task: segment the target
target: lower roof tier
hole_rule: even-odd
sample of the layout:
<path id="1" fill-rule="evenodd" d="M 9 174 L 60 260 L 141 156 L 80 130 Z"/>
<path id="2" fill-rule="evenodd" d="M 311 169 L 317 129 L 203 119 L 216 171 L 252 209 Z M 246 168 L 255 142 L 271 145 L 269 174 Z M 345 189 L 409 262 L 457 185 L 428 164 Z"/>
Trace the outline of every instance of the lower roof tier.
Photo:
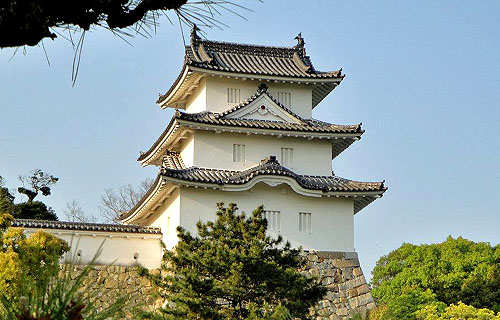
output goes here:
<path id="1" fill-rule="evenodd" d="M 320 197 L 341 197 L 352 198 L 354 202 L 354 213 L 358 212 L 376 199 L 382 196 L 387 189 L 383 182 L 362 182 L 345 179 L 334 175 L 328 176 L 320 176 L 300 175 L 281 165 L 273 155 L 263 160 L 259 165 L 240 171 L 193 167 L 181 169 L 175 169 L 163 167 L 152 187 L 130 211 L 123 214 L 120 218 L 121 222 L 130 223 L 152 213 L 168 195 L 177 187 L 190 187 L 221 190 L 226 191 L 243 191 L 252 188 L 255 184 L 262 182 L 275 186 L 282 184 L 287 184 L 297 193 L 305 196 Z"/>

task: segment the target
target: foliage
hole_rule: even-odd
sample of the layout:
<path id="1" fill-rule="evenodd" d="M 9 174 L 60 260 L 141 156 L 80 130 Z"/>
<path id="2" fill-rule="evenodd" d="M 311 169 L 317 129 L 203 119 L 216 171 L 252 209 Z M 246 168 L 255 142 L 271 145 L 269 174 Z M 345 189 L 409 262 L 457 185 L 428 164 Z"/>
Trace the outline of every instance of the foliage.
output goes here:
<path id="1" fill-rule="evenodd" d="M 161 314 L 148 314 L 145 318 L 158 319 L 269 319 L 306 318 L 310 307 L 314 305 L 326 292 L 326 288 L 317 283 L 315 279 L 307 278 L 298 271 L 306 262 L 300 255 L 300 250 L 292 249 L 289 243 L 284 243 L 281 237 L 274 239 L 266 235 L 267 222 L 263 216 L 263 207 L 257 208 L 250 217 L 237 213 L 237 206 L 232 204 L 225 208 L 220 202 L 216 215 L 216 221 L 197 224 L 198 236 L 193 236 L 181 227 L 177 229 L 180 241 L 174 251 L 165 251 L 162 266 L 163 272 L 159 275 L 148 275 L 160 287 L 163 296 L 169 304 L 161 310 Z"/>
<path id="2" fill-rule="evenodd" d="M 51 194 L 51 186 L 55 184 L 58 180 L 60 179 L 43 171 L 40 169 L 36 169 L 32 171 L 31 170 L 30 175 L 20 175 L 19 179 L 24 186 L 18 188 L 18 192 L 27 196 L 28 198 L 28 203 L 34 202 L 33 201 L 40 192 L 43 196 L 47 196 Z"/>
<path id="3" fill-rule="evenodd" d="M 47 233 L 40 231 L 35 233 L 27 238 L 21 228 L 8 227 L 13 219 L 11 215 L 3 214 L 0 217 L 0 271 L 0 290 L 7 300 L 19 296 L 21 285 L 32 279 L 38 279 L 39 283 L 43 281 L 59 271 L 58 265 L 60 256 L 69 250 L 67 243 Z"/>
<path id="4" fill-rule="evenodd" d="M 61 270 L 59 264 L 61 256 L 70 249 L 65 241 L 42 231 L 39 231 L 27 238 L 22 229 L 8 226 L 14 217 L 4 214 L 0 218 L 0 320 L 9 320 L 13 319 L 24 320 L 101 320 L 114 318 L 120 314 L 126 300 L 126 296 L 118 296 L 116 300 L 107 307 L 100 310 L 96 309 L 94 302 L 97 297 L 104 293 L 98 290 L 89 292 L 83 284 L 85 279 L 88 279 L 91 265 L 86 266 L 80 271 L 76 272 L 73 264 L 68 264 Z"/>
<path id="5" fill-rule="evenodd" d="M 67 38 L 71 39 L 71 33 L 80 30 L 87 31 L 94 27 L 102 27 L 109 30 L 127 35 L 132 34 L 119 30 L 124 28 L 139 34 L 149 34 L 147 29 L 152 29 L 157 26 L 160 15 L 171 9 L 176 13 L 179 20 L 191 25 L 195 23 L 210 27 L 219 27 L 224 25 L 216 17 L 221 15 L 221 11 L 235 12 L 230 8 L 241 8 L 242 6 L 227 0 L 201 0 L 190 3 L 186 0 L 79 0 L 69 7 L 64 0 L 5 0 L 0 3 L 0 34 L 4 35 L 0 39 L 0 47 L 15 47 L 27 45 L 32 46 L 37 45 L 42 39 L 47 38 L 55 39 L 58 35 L 65 38 L 57 29 L 68 31 Z"/>
<path id="6" fill-rule="evenodd" d="M 130 210 L 136 205 L 143 196 L 151 187 L 154 181 L 152 178 L 146 178 L 136 188 L 131 185 L 123 185 L 116 191 L 110 188 L 105 190 L 105 194 L 101 196 L 101 204 L 99 208 L 102 217 L 111 222 L 115 222 L 121 214 Z"/>
<path id="7" fill-rule="evenodd" d="M 404 244 L 399 248 L 380 258 L 373 271 L 372 293 L 378 304 L 383 305 L 386 309 L 379 319 L 415 319 L 418 311 L 433 303 L 441 302 L 445 306 L 462 302 L 476 308 L 486 308 L 496 312 L 500 311 L 500 246 L 493 247 L 487 243 L 475 243 L 460 237 L 456 239 L 450 237 L 445 241 L 439 244 L 421 245 Z"/>
<path id="8" fill-rule="evenodd" d="M 37 201 L 29 203 L 20 203 L 15 205 L 12 212 L 14 217 L 17 219 L 25 219 L 46 220 L 58 220 L 57 215 L 51 207 L 47 207 L 44 203 Z"/>
<path id="9" fill-rule="evenodd" d="M 23 219 L 52 220 L 58 220 L 57 216 L 53 209 L 47 206 L 43 203 L 39 201 L 28 201 L 24 203 L 14 203 L 15 198 L 8 189 L 0 185 L 0 213 L 10 213 L 14 218 Z M 35 185 L 39 192 L 41 188 L 50 194 L 50 186 L 41 187 L 42 183 L 47 184 L 36 178 Z M 55 177 L 49 176 L 47 181 L 49 181 Z M 41 176 L 47 176 L 43 172 Z M 35 194 L 34 190 L 32 194 Z"/>
<path id="10" fill-rule="evenodd" d="M 9 192 L 8 188 L 0 186 L 0 212 L 11 212 L 14 206 L 14 196 Z"/>
<path id="11" fill-rule="evenodd" d="M 487 309 L 478 309 L 472 306 L 467 305 L 461 302 L 457 304 L 452 304 L 448 307 L 443 303 L 438 302 L 427 306 L 421 310 L 417 312 L 417 319 L 420 320 L 500 320 L 500 313 L 495 315 L 494 311 Z"/>

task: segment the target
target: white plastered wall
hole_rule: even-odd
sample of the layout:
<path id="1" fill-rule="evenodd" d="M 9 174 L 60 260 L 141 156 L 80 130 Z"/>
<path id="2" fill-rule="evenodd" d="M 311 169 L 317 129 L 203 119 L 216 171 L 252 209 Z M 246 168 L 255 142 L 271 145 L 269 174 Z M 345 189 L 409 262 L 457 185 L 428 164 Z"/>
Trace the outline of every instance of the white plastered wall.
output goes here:
<path id="1" fill-rule="evenodd" d="M 260 83 L 265 83 L 268 87 L 269 92 L 273 97 L 278 98 L 277 92 L 291 92 L 291 106 L 286 106 L 300 116 L 309 119 L 312 115 L 312 86 L 301 84 L 266 82 L 254 80 L 247 80 L 206 76 L 202 81 L 199 87 L 187 102 L 186 112 L 192 113 L 204 111 L 221 112 L 234 107 L 237 103 L 228 103 L 227 96 L 228 88 L 235 88 L 240 89 L 240 94 L 241 102 L 256 93 Z"/>
<path id="2" fill-rule="evenodd" d="M 71 247 L 71 251 L 67 254 L 67 258 L 76 258 L 72 263 L 81 264 L 88 264 L 93 260 L 102 244 L 102 252 L 94 262 L 100 265 L 139 266 L 140 265 L 147 268 L 159 268 L 161 263 L 162 249 L 160 244 L 161 234 L 138 234 L 134 233 L 100 232 L 78 231 L 52 229 L 43 229 L 43 231 L 50 233 L 66 241 Z M 26 235 L 28 236 L 41 229 L 28 228 L 24 228 Z M 76 252 L 80 252 L 80 256 L 76 256 Z"/>
<path id="3" fill-rule="evenodd" d="M 236 192 L 189 188 L 181 188 L 181 225 L 189 231 L 196 234 L 196 224 L 199 220 L 204 221 L 215 220 L 216 202 L 236 203 L 242 212 L 249 214 L 262 203 L 267 210 L 276 210 L 281 212 L 281 229 L 280 233 L 283 237 L 291 242 L 294 247 L 301 247 L 306 250 L 314 249 L 320 251 L 337 251 L 350 252 L 354 251 L 354 208 L 352 200 L 335 198 L 318 198 L 299 195 L 286 185 L 273 187 L 260 183 L 249 190 Z M 299 219 L 299 212 L 307 212 L 312 214 L 312 233 L 300 232 L 298 227 Z"/>
<path id="4" fill-rule="evenodd" d="M 186 103 L 186 112 L 193 113 L 197 113 L 206 110 L 207 101 L 206 86 L 205 77 L 200 80 L 199 86 L 190 97 Z"/>
<path id="5" fill-rule="evenodd" d="M 150 226 L 157 227 L 161 228 L 163 235 L 162 240 L 168 249 L 170 249 L 175 245 L 177 241 L 176 232 L 176 228 L 180 223 L 180 195 L 179 190 L 180 189 L 176 188 L 156 211 L 145 223 L 140 224 Z"/>
<path id="6" fill-rule="evenodd" d="M 194 136 L 193 134 L 189 134 L 187 139 L 182 140 L 182 142 L 180 146 L 180 153 L 185 166 L 190 167 L 194 165 L 195 151 L 195 143 Z"/>
<path id="7" fill-rule="evenodd" d="M 271 136 L 251 135 L 232 133 L 216 133 L 212 131 L 205 131 L 199 130 L 194 132 L 194 148 L 192 153 L 182 152 L 183 161 L 188 167 L 192 164 L 197 167 L 227 169 L 232 170 L 242 170 L 250 168 L 259 164 L 261 160 L 271 155 L 275 155 L 281 164 L 281 148 L 293 148 L 293 164 L 290 169 L 299 174 L 314 175 L 332 175 L 331 148 L 331 142 L 324 140 L 309 140 L 298 138 L 293 138 L 285 137 L 279 138 Z M 233 162 L 233 144 L 245 144 L 246 162 Z M 193 156 L 188 159 L 185 156 Z"/>

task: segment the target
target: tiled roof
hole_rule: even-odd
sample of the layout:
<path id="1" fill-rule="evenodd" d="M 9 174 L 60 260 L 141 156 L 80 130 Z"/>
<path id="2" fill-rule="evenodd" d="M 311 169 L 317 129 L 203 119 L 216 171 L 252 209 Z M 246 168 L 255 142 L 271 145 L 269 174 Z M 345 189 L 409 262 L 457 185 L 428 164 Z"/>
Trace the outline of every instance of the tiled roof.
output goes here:
<path id="1" fill-rule="evenodd" d="M 40 229 L 54 229 L 78 231 L 94 231 L 105 232 L 128 233 L 153 234 L 161 234 L 161 228 L 132 225 L 112 224 L 89 223 L 54 221 L 42 220 L 20 219 L 15 219 L 12 224 L 13 227 L 31 228 Z"/>
<path id="2" fill-rule="evenodd" d="M 228 126 L 250 128 L 260 129 L 283 130 L 317 133 L 362 133 L 361 124 L 353 125 L 342 125 L 332 124 L 313 119 L 302 119 L 302 123 L 294 123 L 275 121 L 244 119 L 227 119 L 223 117 L 221 113 L 216 113 L 208 111 L 205 111 L 197 113 L 185 113 L 178 111 L 174 114 L 175 119 L 212 125 Z"/>
<path id="3" fill-rule="evenodd" d="M 285 47 L 254 45 L 203 40 L 196 34 L 196 28 L 192 29 L 190 45 L 185 47 L 185 57 L 183 73 L 186 67 L 194 67 L 204 69 L 208 71 L 215 71 L 260 76 L 280 77 L 302 79 L 318 79 L 340 82 L 343 78 L 342 69 L 325 72 L 316 70 L 306 53 L 304 40 L 300 33 L 295 39 L 299 42 L 294 47 Z M 321 89 L 317 94 L 315 105 L 335 87 L 329 86 Z M 179 76 L 174 84 L 165 95 L 161 95 L 156 103 L 161 103 L 172 91 L 181 77 Z"/>
<path id="4" fill-rule="evenodd" d="M 385 191 L 384 182 L 360 182 L 346 179 L 335 176 L 320 176 L 300 175 L 295 173 L 289 169 L 280 165 L 274 156 L 271 156 L 262 161 L 261 164 L 243 171 L 239 171 L 215 169 L 193 167 L 180 170 L 176 170 L 163 168 L 161 172 L 163 176 L 186 181 L 223 185 L 230 184 L 245 184 L 255 177 L 261 175 L 269 175 L 286 176 L 295 179 L 300 186 L 306 189 L 315 190 L 320 190 L 326 192 L 358 192 Z"/>
<path id="5" fill-rule="evenodd" d="M 193 28 L 191 35 L 191 42 L 189 46 L 186 46 L 186 63 L 195 66 L 208 69 L 230 72 L 250 74 L 255 74 L 288 77 L 313 78 L 338 78 L 342 77 L 341 70 L 326 72 L 317 71 L 312 64 L 310 58 L 306 54 L 304 44 L 304 40 L 300 34 L 295 38 L 299 41 L 295 47 L 284 47 L 253 45 L 202 40 L 196 33 L 196 28 Z"/>
<path id="6" fill-rule="evenodd" d="M 225 111 L 219 113 L 207 111 L 196 113 L 187 113 L 177 110 L 173 116 L 168 126 L 147 152 L 141 152 L 138 161 L 142 161 L 152 154 L 156 147 L 166 139 L 167 135 L 175 127 L 179 127 L 179 121 L 190 122 L 195 124 L 199 124 L 249 129 L 257 129 L 278 130 L 305 133 L 306 134 L 347 134 L 354 135 L 357 140 L 364 132 L 361 127 L 361 123 L 353 125 L 341 125 L 329 123 L 315 119 L 304 119 L 282 104 L 269 93 L 265 84 L 261 84 L 256 93 L 241 103 Z M 300 122 L 269 121 L 266 120 L 230 118 L 231 114 L 245 107 L 254 101 L 262 95 L 266 95 L 279 107 L 296 119 Z M 335 144 L 332 156 L 335 157 L 353 143 L 353 136 L 351 139 L 341 140 Z M 167 167 L 174 168 L 174 163 Z"/>
<path id="7" fill-rule="evenodd" d="M 304 119 L 295 113 L 276 99 L 267 91 L 268 87 L 264 84 L 260 84 L 256 93 L 241 103 L 221 113 L 217 113 L 206 111 L 195 113 L 185 113 L 177 111 L 175 115 L 177 119 L 208 124 L 267 129 L 273 129 L 297 131 L 308 132 L 331 133 L 362 133 L 361 124 L 353 125 L 341 125 L 333 124 L 314 119 Z M 277 121 L 256 120 L 248 119 L 234 119 L 227 116 L 245 107 L 263 95 L 269 97 L 276 105 L 301 122 L 299 123 L 293 123 Z"/>
<path id="8" fill-rule="evenodd" d="M 345 179 L 334 175 L 328 176 L 322 176 L 300 175 L 285 167 L 279 164 L 275 156 L 271 156 L 263 160 L 260 165 L 241 171 L 193 167 L 181 169 L 162 168 L 153 186 L 143 197 L 135 207 L 128 212 L 124 213 L 120 218 L 122 221 L 132 216 L 137 213 L 142 204 L 154 197 L 156 186 L 169 185 L 182 185 L 191 183 L 217 185 L 221 187 L 235 185 L 242 185 L 247 183 L 257 176 L 283 176 L 292 178 L 298 183 L 300 187 L 328 196 L 341 197 L 352 197 L 354 204 L 354 213 L 358 212 L 383 194 L 387 189 L 383 182 L 362 182 Z"/>
<path id="9" fill-rule="evenodd" d="M 187 125 L 191 123 L 194 125 L 198 124 L 219 126 L 223 126 L 230 128 L 255 129 L 274 130 L 287 132 L 299 132 L 306 135 L 311 134 L 342 134 L 350 135 L 350 139 L 338 140 L 333 147 L 332 157 L 335 157 L 353 143 L 354 139 L 358 139 L 364 132 L 361 127 L 361 123 L 354 125 L 341 125 L 329 123 L 315 119 L 304 119 L 289 110 L 281 104 L 280 106 L 300 121 L 300 123 L 245 119 L 236 119 L 226 118 L 224 117 L 239 109 L 256 99 L 256 95 L 264 93 L 257 93 L 241 104 L 236 106 L 231 110 L 220 113 L 205 111 L 197 113 L 185 113 L 178 110 L 173 116 L 167 127 L 149 149 L 148 151 L 141 153 L 137 160 L 142 161 L 151 155 L 158 146 L 162 144 L 165 139 L 168 139 L 168 135 L 179 126 L 179 121 L 188 122 Z"/>

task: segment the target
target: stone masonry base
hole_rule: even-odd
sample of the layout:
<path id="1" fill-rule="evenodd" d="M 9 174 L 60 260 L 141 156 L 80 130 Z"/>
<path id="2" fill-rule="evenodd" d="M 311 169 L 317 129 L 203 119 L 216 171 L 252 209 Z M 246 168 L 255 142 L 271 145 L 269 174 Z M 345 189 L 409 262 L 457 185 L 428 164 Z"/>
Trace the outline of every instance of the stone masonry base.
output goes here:
<path id="1" fill-rule="evenodd" d="M 303 272 L 316 277 L 326 286 L 328 291 L 323 300 L 320 301 L 311 313 L 318 320 L 326 320 L 349 319 L 357 314 L 364 315 L 369 311 L 376 307 L 369 287 L 363 274 L 356 252 L 344 252 L 311 251 L 302 253 L 309 262 Z"/>
<path id="2" fill-rule="evenodd" d="M 376 307 L 360 266 L 356 252 L 340 252 L 310 251 L 301 253 L 308 262 L 305 268 L 302 272 L 308 275 L 317 277 L 328 289 L 327 294 L 310 313 L 317 320 L 346 320 L 357 314 L 363 314 Z M 132 300 L 130 305 L 135 305 L 149 310 L 160 307 L 161 302 L 154 299 L 154 289 L 149 280 L 138 275 L 137 268 L 133 267 L 111 266 L 93 266 L 89 276 L 85 284 L 89 290 L 97 289 L 99 293 L 96 307 L 104 307 L 108 305 L 121 293 L 131 294 Z M 132 312 L 127 312 L 126 319 L 133 319 Z M 159 272 L 157 269 L 151 272 Z"/>

